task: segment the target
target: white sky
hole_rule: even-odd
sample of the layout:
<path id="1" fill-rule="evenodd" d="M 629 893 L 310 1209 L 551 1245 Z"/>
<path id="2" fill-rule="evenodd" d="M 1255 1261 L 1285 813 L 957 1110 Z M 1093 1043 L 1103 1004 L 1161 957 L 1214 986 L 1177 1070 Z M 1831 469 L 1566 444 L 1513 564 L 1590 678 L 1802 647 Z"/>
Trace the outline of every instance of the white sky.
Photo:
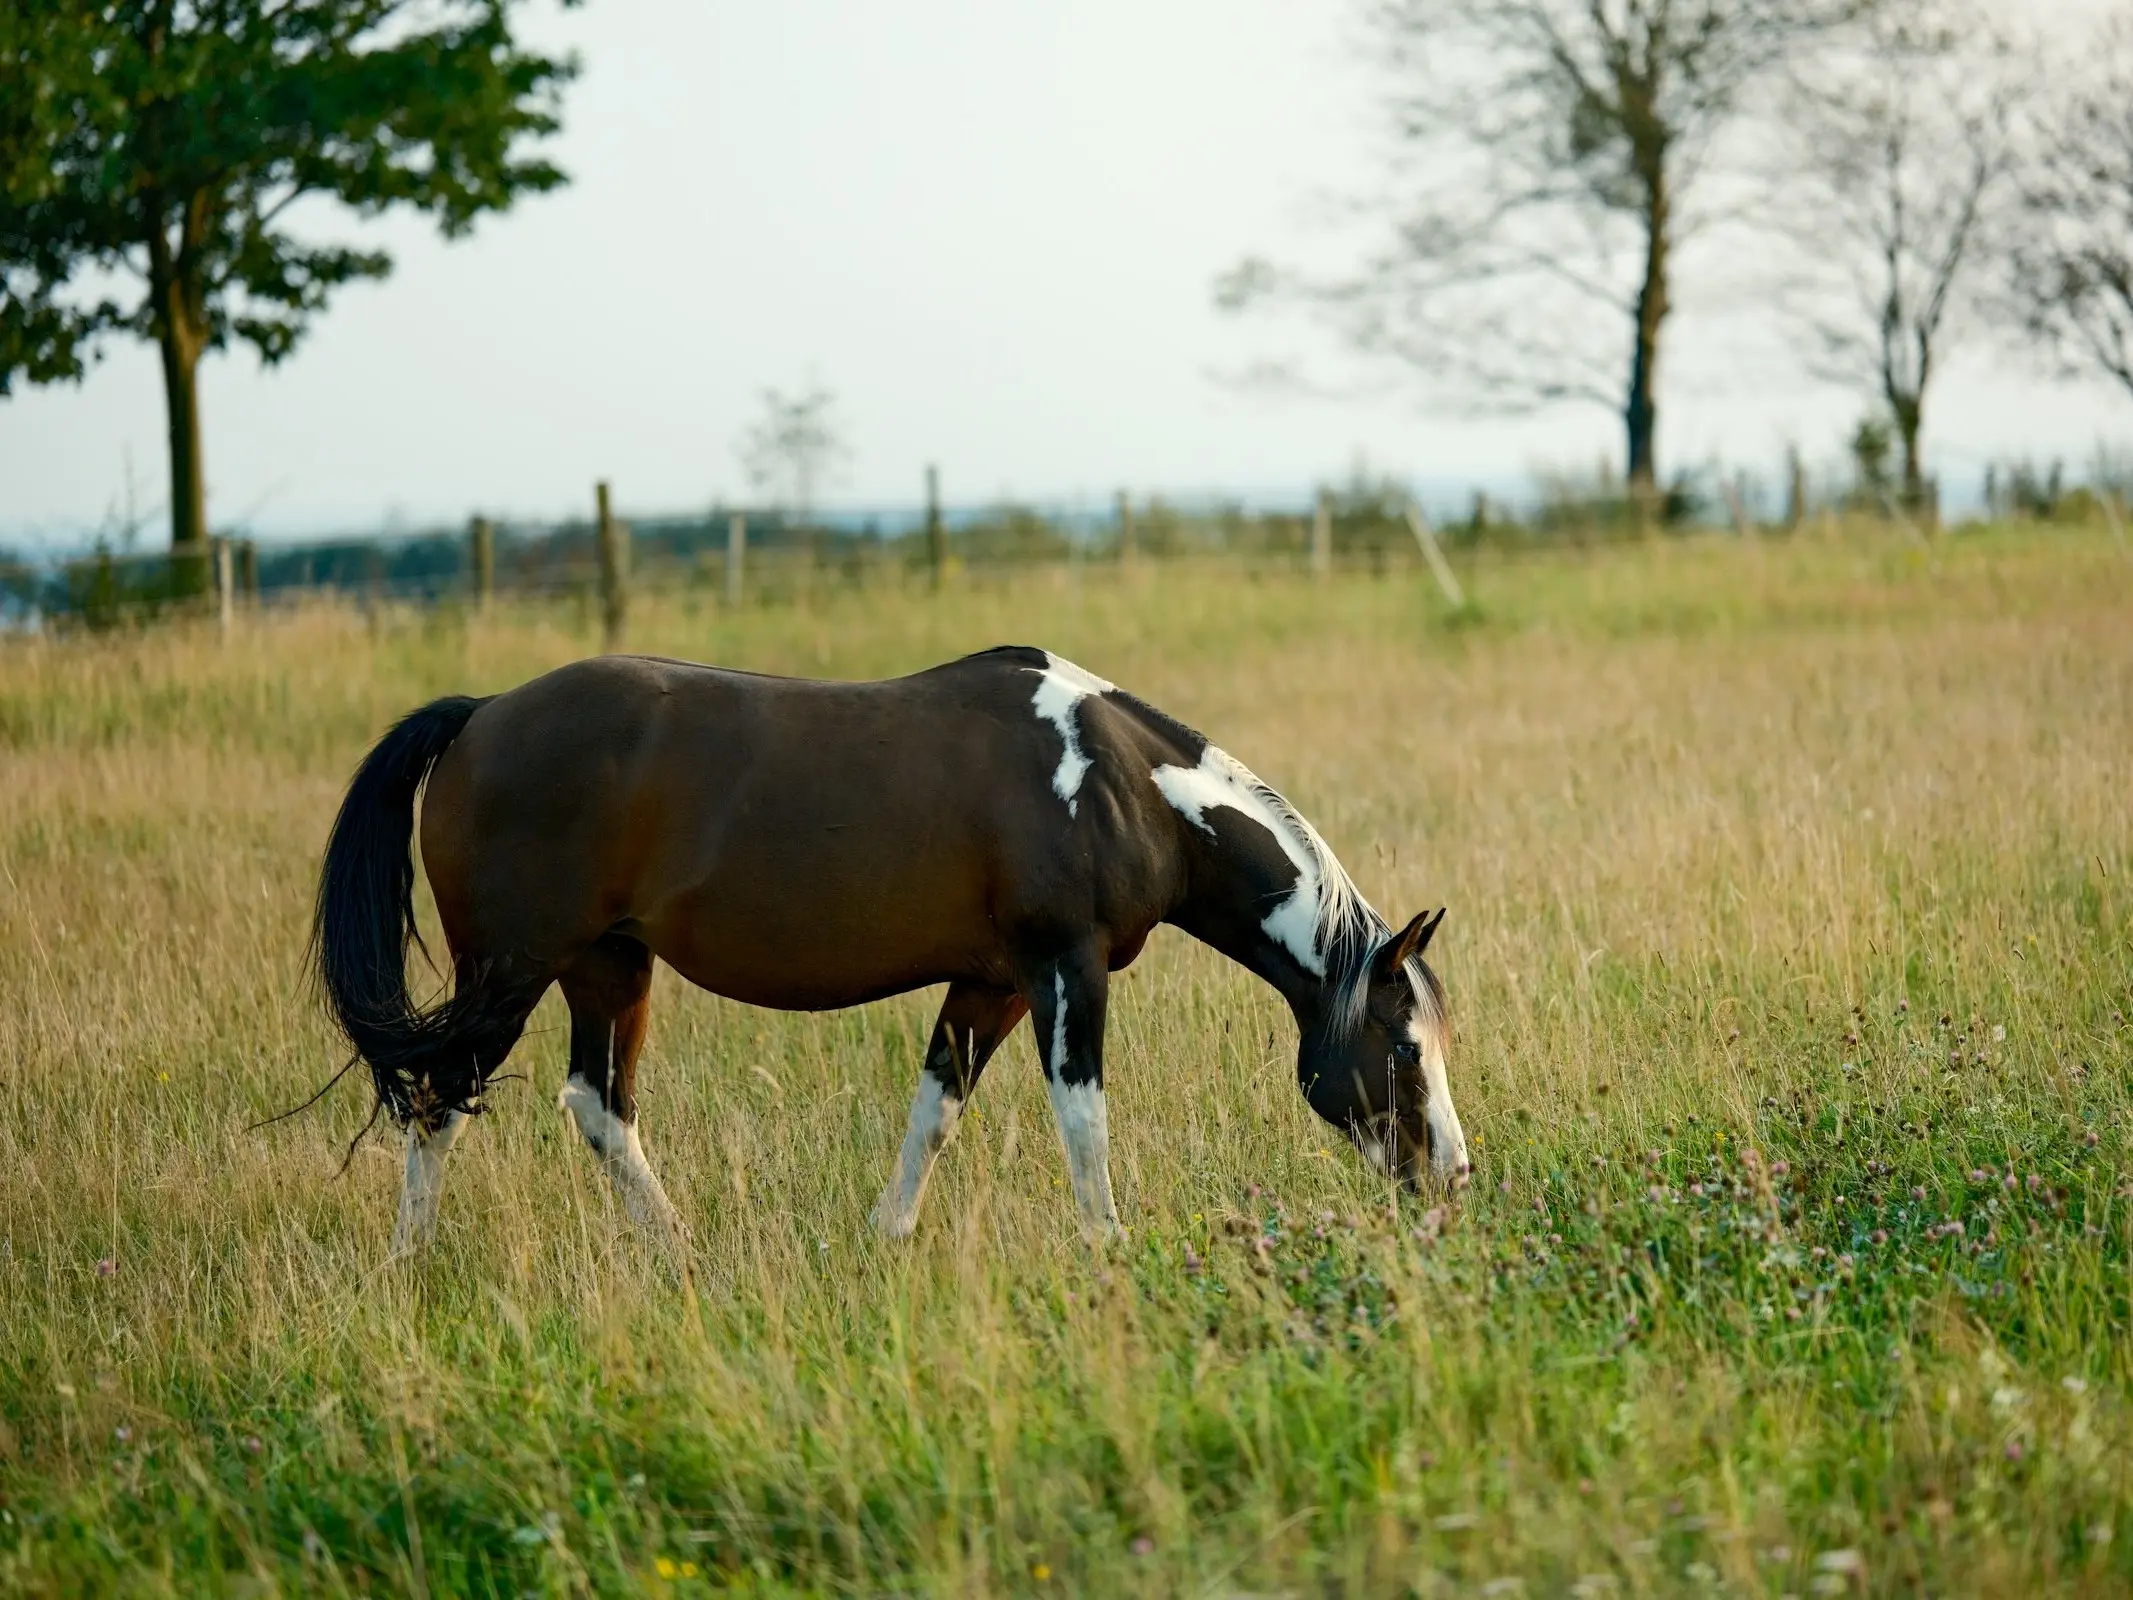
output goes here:
<path id="1" fill-rule="evenodd" d="M 831 502 L 908 505 L 936 459 L 950 500 L 1108 498 L 1112 490 L 1294 492 L 1366 455 L 1373 466 L 1441 485 L 1511 479 L 1539 465 L 1584 466 L 1620 452 L 1619 422 L 1597 407 L 1474 422 L 1426 412 L 1396 394 L 1339 402 L 1240 391 L 1220 378 L 1276 345 L 1275 330 L 1215 312 L 1210 281 L 1244 253 L 1309 254 L 1315 197 L 1369 182 L 1372 83 L 1358 65 L 1355 9 L 1323 0 L 1078 0 L 1073 6 L 978 0 L 596 0 L 538 27 L 584 56 L 553 152 L 575 181 L 447 247 L 413 221 L 333 223 L 338 236 L 389 242 L 399 266 L 387 283 L 344 291 L 293 359 L 271 372 L 234 350 L 202 369 L 211 520 L 270 534 L 578 510 L 606 475 L 626 508 L 675 509 L 745 492 L 734 446 L 763 388 L 817 377 L 838 393 L 854 454 Z M 118 501 L 128 450 L 146 502 L 161 504 L 165 480 L 160 385 L 152 349 L 117 343 L 87 383 L 0 400 L 0 537 L 77 539 Z M 1669 470 L 1715 455 L 1772 474 L 1787 439 L 1832 460 L 1861 405 L 1784 370 L 1761 327 L 1741 313 L 1698 316 L 1688 282 L 1662 412 L 1662 464 Z M 1975 345 L 1950 367 L 1932 402 L 1930 452 L 1959 496 L 1990 454 L 2088 459 L 2098 441 L 2133 439 L 2133 406 L 2105 391 L 2043 383 L 2006 355 Z"/>

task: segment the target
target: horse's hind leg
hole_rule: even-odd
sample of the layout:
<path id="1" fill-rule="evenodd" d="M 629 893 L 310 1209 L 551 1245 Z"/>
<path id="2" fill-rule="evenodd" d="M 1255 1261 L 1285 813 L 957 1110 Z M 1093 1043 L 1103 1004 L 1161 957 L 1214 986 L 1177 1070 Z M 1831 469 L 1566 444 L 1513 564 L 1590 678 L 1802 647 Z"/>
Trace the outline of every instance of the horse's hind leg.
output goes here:
<path id="1" fill-rule="evenodd" d="M 467 1111 L 453 1109 L 438 1119 L 434 1113 L 439 1102 L 473 1104 L 479 1099 L 479 1085 L 507 1058 L 547 980 L 507 971 L 483 970 L 464 958 L 458 962 L 455 983 L 459 995 L 486 991 L 494 1001 L 474 1028 L 459 1039 L 451 1058 L 455 1072 L 440 1075 L 433 1063 L 420 1083 L 427 1112 L 410 1118 L 401 1197 L 390 1253 L 396 1259 L 430 1244 L 436 1229 L 446 1157 L 471 1119 Z"/>
<path id="2" fill-rule="evenodd" d="M 395 1257 L 406 1255 L 430 1242 L 435 1233 L 445 1158 L 469 1118 L 464 1112 L 452 1111 L 434 1131 L 418 1120 L 410 1123 L 400 1205 L 390 1252 Z"/>
<path id="3" fill-rule="evenodd" d="M 679 1245 L 686 1230 L 645 1157 L 637 1129 L 634 1075 L 648 1020 L 652 957 L 642 942 L 609 933 L 565 969 L 560 982 L 572 1017 L 570 1071 L 559 1100 L 607 1171 L 625 1211 L 634 1222 L 673 1245 Z"/>
<path id="4" fill-rule="evenodd" d="M 914 1230 L 926 1183 L 938 1154 L 951 1139 L 963 1105 L 968 1100 L 989 1058 L 1028 1009 L 1018 993 L 960 983 L 950 986 L 933 1032 L 897 1165 L 872 1214 L 875 1229 L 892 1238 L 908 1237 Z"/>

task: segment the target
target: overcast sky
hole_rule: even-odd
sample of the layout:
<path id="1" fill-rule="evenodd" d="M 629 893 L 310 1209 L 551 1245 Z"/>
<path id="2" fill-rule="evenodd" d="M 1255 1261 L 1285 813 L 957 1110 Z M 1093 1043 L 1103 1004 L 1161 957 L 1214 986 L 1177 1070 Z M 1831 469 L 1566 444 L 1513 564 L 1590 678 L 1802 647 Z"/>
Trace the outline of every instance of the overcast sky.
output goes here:
<path id="1" fill-rule="evenodd" d="M 411 222 L 334 223 L 340 235 L 389 243 L 399 267 L 386 283 L 345 290 L 292 360 L 265 372 L 242 350 L 211 359 L 202 375 L 211 520 L 271 535 L 579 509 L 604 475 L 626 508 L 678 509 L 745 492 L 734 446 L 764 388 L 820 380 L 839 395 L 853 457 L 828 499 L 848 505 L 908 504 L 935 459 L 951 499 L 1104 500 L 1114 491 L 1297 491 L 1355 460 L 1437 485 L 1508 480 L 1539 466 L 1586 466 L 1620 451 L 1620 423 L 1598 407 L 1482 421 L 1426 412 L 1395 391 L 1341 403 L 1241 390 L 1223 376 L 1270 350 L 1274 331 L 1214 311 L 1210 282 L 1244 253 L 1308 254 L 1316 197 L 1368 181 L 1372 83 L 1358 65 L 1355 8 L 1321 0 L 1086 0 L 1068 6 L 977 0 L 595 0 L 537 28 L 584 58 L 553 152 L 574 180 L 448 247 Z M 119 501 L 128 452 L 145 502 L 161 503 L 166 472 L 157 359 L 147 345 L 116 345 L 87 383 L 0 400 L 0 537 L 79 537 Z M 1698 299 L 1686 282 L 1662 417 L 1662 461 L 1669 469 L 1717 456 L 1774 474 L 1787 439 L 1832 460 L 1861 405 L 1785 370 L 1754 318 Z M 2045 384 L 2005 354 L 1973 345 L 1935 393 L 1929 451 L 1959 497 L 1990 454 L 2088 457 L 2099 440 L 2133 440 L 2133 408 L 2104 391 Z"/>

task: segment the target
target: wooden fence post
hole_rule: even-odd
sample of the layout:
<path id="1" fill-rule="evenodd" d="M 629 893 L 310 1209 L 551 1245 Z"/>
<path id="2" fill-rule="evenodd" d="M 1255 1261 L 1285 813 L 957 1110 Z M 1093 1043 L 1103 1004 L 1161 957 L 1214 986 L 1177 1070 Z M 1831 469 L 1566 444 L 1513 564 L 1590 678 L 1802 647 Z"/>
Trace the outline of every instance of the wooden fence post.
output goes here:
<path id="1" fill-rule="evenodd" d="M 213 588 L 214 559 L 211 538 L 172 545 L 168 563 L 172 595 L 192 599 L 211 595 Z"/>
<path id="2" fill-rule="evenodd" d="M 233 556 L 231 542 L 227 537 L 216 537 L 213 542 L 213 570 L 219 632 L 226 637 L 232 629 L 234 606 Z"/>
<path id="3" fill-rule="evenodd" d="M 1121 564 L 1131 565 L 1136 557 L 1136 530 L 1131 498 L 1127 490 L 1120 489 L 1116 496 L 1116 510 L 1119 543 L 1118 552 Z"/>
<path id="4" fill-rule="evenodd" d="M 494 532 L 492 523 L 487 517 L 478 515 L 471 519 L 469 531 L 470 549 L 470 573 L 476 609 L 485 614 L 491 607 L 494 585 Z"/>
<path id="5" fill-rule="evenodd" d="M 2109 530 L 2122 556 L 2133 561 L 2133 545 L 2129 545 L 2118 493 L 2114 490 L 2107 490 L 2098 497 Z"/>
<path id="6" fill-rule="evenodd" d="M 932 587 L 937 591 L 944 586 L 947 557 L 946 538 L 939 493 L 939 477 L 937 467 L 929 464 L 926 469 L 926 532 Z"/>
<path id="7" fill-rule="evenodd" d="M 1734 477 L 1725 482 L 1723 491 L 1738 537 L 1744 542 L 1752 538 L 1754 530 L 1748 508 L 1745 490 L 1745 475 L 1736 473 Z"/>
<path id="8" fill-rule="evenodd" d="M 1797 532 L 1804 523 L 1807 513 L 1807 485 L 1804 465 L 1798 446 L 1794 445 L 1788 448 L 1788 489 L 1785 527 L 1788 532 Z"/>
<path id="9" fill-rule="evenodd" d="M 1332 566 L 1332 496 L 1330 490 L 1321 488 L 1318 495 L 1312 530 L 1309 561 L 1311 574 L 1316 579 L 1322 579 L 1330 573 Z"/>
<path id="10" fill-rule="evenodd" d="M 620 649 L 624 640 L 628 603 L 629 559 L 627 528 L 613 515 L 609 484 L 603 480 L 596 484 L 597 539 L 603 619 L 604 648 L 611 653 Z"/>
<path id="11" fill-rule="evenodd" d="M 239 543 L 237 550 L 237 587 L 248 605 L 258 604 L 260 590 L 259 559 L 256 540 L 248 538 Z"/>
<path id="12" fill-rule="evenodd" d="M 1429 524 L 1416 501 L 1410 497 L 1406 506 L 1406 520 L 1445 599 L 1455 609 L 1464 608 L 1466 601 L 1462 588 L 1442 549 L 1434 531 Z"/>
<path id="13" fill-rule="evenodd" d="M 739 608 L 743 598 L 744 568 L 747 532 L 747 520 L 744 512 L 736 511 L 729 516 L 725 558 L 725 603 L 730 608 Z"/>

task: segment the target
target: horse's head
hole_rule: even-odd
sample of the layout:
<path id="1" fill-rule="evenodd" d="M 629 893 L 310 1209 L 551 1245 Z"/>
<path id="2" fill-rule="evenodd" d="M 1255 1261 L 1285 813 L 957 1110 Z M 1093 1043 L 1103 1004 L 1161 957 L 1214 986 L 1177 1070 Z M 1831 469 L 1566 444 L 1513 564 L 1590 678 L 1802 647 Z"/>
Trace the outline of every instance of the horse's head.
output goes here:
<path id="1" fill-rule="evenodd" d="M 1359 970 L 1336 983 L 1321 1017 L 1305 1030 L 1299 1047 L 1298 1077 L 1313 1110 L 1348 1136 L 1374 1167 L 1419 1189 L 1426 1174 L 1447 1185 L 1464 1181 L 1470 1171 L 1464 1135 L 1448 1089 L 1447 1069 L 1450 1029 L 1441 984 L 1423 960 L 1423 952 L 1445 913 L 1421 914 L 1370 952 Z"/>

